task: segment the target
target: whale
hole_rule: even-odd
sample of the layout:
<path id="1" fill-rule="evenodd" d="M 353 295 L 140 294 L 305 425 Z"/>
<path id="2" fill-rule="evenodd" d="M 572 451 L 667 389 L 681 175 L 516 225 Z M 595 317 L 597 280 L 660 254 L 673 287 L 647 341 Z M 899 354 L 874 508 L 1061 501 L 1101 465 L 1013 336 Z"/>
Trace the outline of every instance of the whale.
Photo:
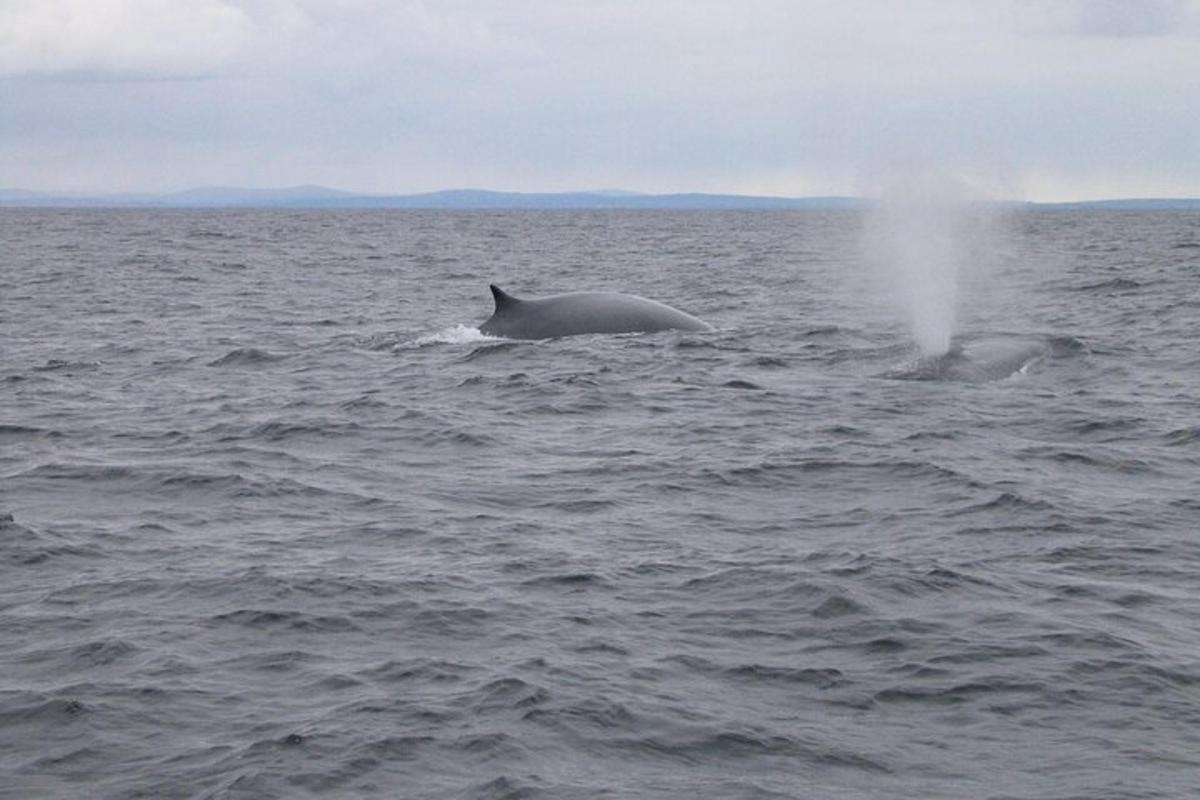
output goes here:
<path id="1" fill-rule="evenodd" d="M 713 327 L 700 319 L 660 302 L 629 294 L 594 291 L 562 294 L 540 298 L 516 298 L 491 283 L 490 288 L 495 304 L 494 314 L 479 326 L 480 333 L 490 336 L 511 339 L 538 340 L 585 334 L 645 333 L 669 330 L 690 331 L 712 331 Z"/>
<path id="2" fill-rule="evenodd" d="M 1023 373 L 1033 364 L 1050 354 L 1051 346 L 1043 340 L 1000 338 L 955 343 L 945 354 L 923 357 L 912 363 L 885 373 L 881 377 L 899 380 L 983 383 L 1001 380 Z"/>

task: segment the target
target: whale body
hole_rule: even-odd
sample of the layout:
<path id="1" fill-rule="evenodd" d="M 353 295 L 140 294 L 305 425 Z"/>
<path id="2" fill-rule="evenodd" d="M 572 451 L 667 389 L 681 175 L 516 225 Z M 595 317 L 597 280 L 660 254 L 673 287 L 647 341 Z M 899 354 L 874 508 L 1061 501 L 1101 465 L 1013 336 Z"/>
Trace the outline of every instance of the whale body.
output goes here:
<path id="1" fill-rule="evenodd" d="M 1025 371 L 1030 365 L 1049 354 L 1051 347 L 1045 341 L 1022 339 L 986 339 L 980 341 L 957 343 L 945 354 L 923 358 L 912 364 L 886 373 L 880 377 L 903 380 L 979 383 L 1001 380 Z"/>
<path id="2" fill-rule="evenodd" d="M 495 303 L 495 312 L 478 329 L 486 335 L 514 339 L 544 339 L 583 334 L 612 334 L 671 330 L 692 331 L 709 331 L 714 329 L 709 324 L 693 316 L 659 302 L 632 295 L 610 292 L 584 292 L 564 294 L 535 299 L 521 299 L 511 296 L 492 283 L 490 287 Z"/>

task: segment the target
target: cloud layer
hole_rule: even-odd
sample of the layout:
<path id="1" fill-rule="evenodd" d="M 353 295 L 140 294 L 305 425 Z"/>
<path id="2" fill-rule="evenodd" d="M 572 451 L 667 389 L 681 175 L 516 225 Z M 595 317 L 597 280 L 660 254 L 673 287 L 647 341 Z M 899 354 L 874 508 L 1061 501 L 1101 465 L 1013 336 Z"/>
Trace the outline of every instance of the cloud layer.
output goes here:
<path id="1" fill-rule="evenodd" d="M 1037 199 L 1126 194 L 1199 194 L 1200 12 L 1194 0 L 1010 0 L 987 4 L 958 0 L 814 0 L 545 2 L 541 0 L 445 0 L 436 3 L 360 0 L 0 0 L 0 183 L 50 189 L 164 189 L 222 183 L 273 185 L 316 181 L 361 191 L 406 191 L 471 185 L 548 190 L 619 185 L 634 189 L 759 191 L 794 194 L 860 191 L 878 161 L 913 151 L 958 169 L 1000 173 L 1015 192 Z"/>

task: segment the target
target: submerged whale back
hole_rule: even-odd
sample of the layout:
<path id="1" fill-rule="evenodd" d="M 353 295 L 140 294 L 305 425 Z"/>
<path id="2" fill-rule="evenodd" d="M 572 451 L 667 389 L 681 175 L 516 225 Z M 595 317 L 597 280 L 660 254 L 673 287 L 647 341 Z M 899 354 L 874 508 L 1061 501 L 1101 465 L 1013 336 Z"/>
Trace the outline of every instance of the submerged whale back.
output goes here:
<path id="1" fill-rule="evenodd" d="M 492 284 L 491 288 L 496 305 L 494 315 L 480 326 L 480 331 L 487 335 L 519 339 L 541 339 L 583 334 L 611 334 L 670 330 L 699 331 L 713 330 L 711 326 L 697 318 L 659 302 L 636 296 L 611 292 L 585 292 L 566 294 L 537 299 L 517 299 Z"/>
<path id="2" fill-rule="evenodd" d="M 923 358 L 902 368 L 884 373 L 881 377 L 902 380 L 980 383 L 1001 380 L 1022 372 L 1034 362 L 1046 356 L 1051 349 L 1046 342 L 1038 340 L 1001 338 L 956 344 L 947 354 Z"/>

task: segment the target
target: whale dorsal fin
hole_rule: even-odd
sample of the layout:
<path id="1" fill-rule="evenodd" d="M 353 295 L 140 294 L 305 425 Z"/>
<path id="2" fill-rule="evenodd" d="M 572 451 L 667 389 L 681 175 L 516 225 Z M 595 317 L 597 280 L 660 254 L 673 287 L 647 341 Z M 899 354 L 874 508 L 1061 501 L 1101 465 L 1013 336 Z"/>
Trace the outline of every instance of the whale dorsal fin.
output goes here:
<path id="1" fill-rule="evenodd" d="M 490 288 L 495 302 L 495 310 L 497 313 L 519 302 L 518 299 L 511 296 L 494 284 L 490 284 Z"/>

